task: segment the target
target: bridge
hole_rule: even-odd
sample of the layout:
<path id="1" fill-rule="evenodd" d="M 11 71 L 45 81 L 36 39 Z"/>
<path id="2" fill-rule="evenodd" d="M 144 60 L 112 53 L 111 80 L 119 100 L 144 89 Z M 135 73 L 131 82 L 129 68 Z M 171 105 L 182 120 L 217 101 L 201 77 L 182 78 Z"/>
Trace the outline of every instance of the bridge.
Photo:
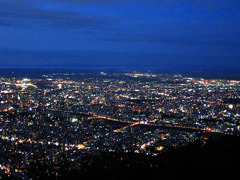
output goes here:
<path id="1" fill-rule="evenodd" d="M 102 119 L 106 120 L 111 121 L 122 123 L 126 123 L 131 125 L 128 125 L 121 128 L 114 130 L 114 132 L 121 132 L 129 127 L 137 126 L 137 125 L 153 127 L 165 129 L 175 130 L 180 131 L 187 131 L 201 133 L 213 133 L 224 134 L 224 133 L 213 130 L 209 128 L 200 129 L 200 128 L 193 127 L 179 126 L 169 125 L 151 124 L 147 123 L 143 121 L 136 122 L 128 121 L 124 121 L 108 117 L 95 114 L 96 113 L 91 113 L 92 117 L 88 119 Z"/>

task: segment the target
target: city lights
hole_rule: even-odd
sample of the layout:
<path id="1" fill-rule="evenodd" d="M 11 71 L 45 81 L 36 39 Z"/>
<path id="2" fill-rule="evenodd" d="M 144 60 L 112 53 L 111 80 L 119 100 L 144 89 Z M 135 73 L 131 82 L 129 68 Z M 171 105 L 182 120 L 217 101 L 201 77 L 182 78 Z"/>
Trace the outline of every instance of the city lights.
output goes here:
<path id="1" fill-rule="evenodd" d="M 56 74 L 44 75 L 40 78 L 23 79 L 7 78 L 0 78 L 0 139 L 3 150 L 0 168 L 3 172 L 9 175 L 16 173 L 25 178 L 24 173 L 31 163 L 37 161 L 45 164 L 48 168 L 58 169 L 63 163 L 69 170 L 72 166 L 80 168 L 82 163 L 91 156 L 106 152 L 117 152 L 122 151 L 126 153 L 130 152 L 155 156 L 159 153 L 165 152 L 170 148 L 179 148 L 197 140 L 206 141 L 208 134 L 218 134 L 239 135 L 240 108 L 239 93 L 240 85 L 239 81 L 221 80 L 210 80 L 190 78 L 177 74 L 177 75 L 142 73 L 130 73 L 90 75 L 86 74 L 80 75 Z M 47 170 L 45 174 L 50 175 L 51 170 Z M 56 175 L 61 176 L 60 172 L 54 171 Z"/>

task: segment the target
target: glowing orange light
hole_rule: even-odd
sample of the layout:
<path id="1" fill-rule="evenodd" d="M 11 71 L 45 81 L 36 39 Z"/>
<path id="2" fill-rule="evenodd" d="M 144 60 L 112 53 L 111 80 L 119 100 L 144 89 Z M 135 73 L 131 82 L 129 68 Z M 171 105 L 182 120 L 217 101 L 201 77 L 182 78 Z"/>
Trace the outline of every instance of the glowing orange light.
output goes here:
<path id="1" fill-rule="evenodd" d="M 156 148 L 157 151 L 161 151 L 165 148 L 162 146 L 160 146 Z"/>

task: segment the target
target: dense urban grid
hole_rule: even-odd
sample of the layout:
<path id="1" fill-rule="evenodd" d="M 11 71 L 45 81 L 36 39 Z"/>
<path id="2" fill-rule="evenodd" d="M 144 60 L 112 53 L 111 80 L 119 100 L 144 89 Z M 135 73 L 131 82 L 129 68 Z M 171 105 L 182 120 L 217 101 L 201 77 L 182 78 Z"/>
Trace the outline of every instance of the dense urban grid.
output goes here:
<path id="1" fill-rule="evenodd" d="M 107 74 L 103 72 L 99 74 L 53 74 L 43 75 L 39 78 L 23 78 L 15 77 L 9 78 L 1 77 L 0 82 L 0 173 L 16 178 L 31 179 L 28 175 L 28 169 L 31 164 L 39 162 L 46 167 L 44 172 L 46 176 L 61 176 L 60 168 L 64 167 L 66 170 L 81 169 L 86 162 L 91 163 L 91 157 L 104 151 L 111 152 L 119 151 L 146 154 L 150 156 L 156 156 L 170 148 L 178 148 L 198 139 L 204 142 L 210 133 L 235 135 L 239 135 L 240 129 L 240 81 L 232 80 L 206 79 L 185 77 L 179 74 L 172 75 L 166 74 L 136 73 Z"/>

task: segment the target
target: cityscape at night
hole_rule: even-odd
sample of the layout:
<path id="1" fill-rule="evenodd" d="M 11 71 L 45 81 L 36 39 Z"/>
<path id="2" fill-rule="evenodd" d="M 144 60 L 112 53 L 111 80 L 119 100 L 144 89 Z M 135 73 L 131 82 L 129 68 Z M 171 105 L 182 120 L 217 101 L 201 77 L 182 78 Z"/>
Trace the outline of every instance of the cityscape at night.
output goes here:
<path id="1" fill-rule="evenodd" d="M 128 73 L 109 74 L 102 72 L 98 74 L 55 73 L 43 75 L 38 78 L 1 78 L 0 85 L 0 103 L 1 160 L 0 167 L 1 173 L 18 178 L 31 179 L 29 170 L 33 164 L 38 162 L 45 166 L 44 177 L 61 177 L 62 166 L 66 171 L 79 170 L 85 166 L 86 162 L 91 164 L 91 157 L 96 156 L 104 152 L 118 152 L 142 154 L 153 157 L 172 149 L 176 149 L 198 140 L 205 144 L 211 135 L 233 135 L 238 136 L 240 132 L 240 81 L 232 80 L 192 78 L 176 74 Z"/>
<path id="2" fill-rule="evenodd" d="M 235 179 L 239 176 L 240 140 L 240 1 L 234 0 L 0 0 L 0 180 L 72 180 L 76 179 L 129 180 L 147 179 L 176 180 Z"/>

